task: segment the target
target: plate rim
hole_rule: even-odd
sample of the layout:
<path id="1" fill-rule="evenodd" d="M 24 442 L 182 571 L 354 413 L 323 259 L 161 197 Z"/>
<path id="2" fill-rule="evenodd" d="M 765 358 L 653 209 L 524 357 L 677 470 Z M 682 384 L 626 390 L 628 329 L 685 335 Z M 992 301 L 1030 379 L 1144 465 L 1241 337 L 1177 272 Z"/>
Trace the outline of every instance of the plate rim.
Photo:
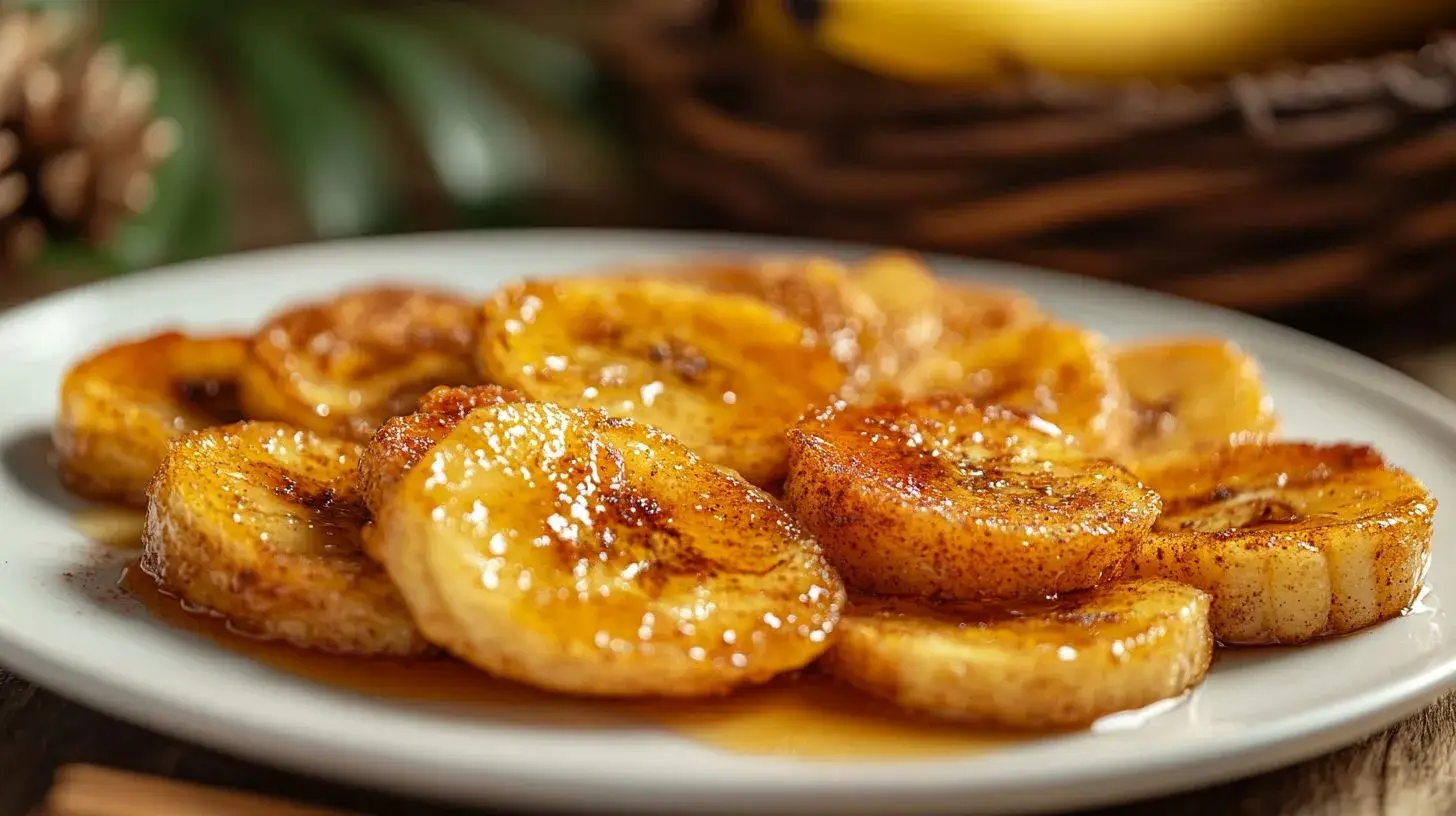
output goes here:
<path id="1" fill-rule="evenodd" d="M 1039 779 L 1031 799 L 1016 805 L 1016 779 L 1004 780 L 993 792 L 1012 806 L 997 812 L 1011 812 L 1030 807 L 1095 806 L 1219 782 L 1325 753 L 1409 715 L 1451 686 L 1456 673 L 1456 645 L 1448 645 L 1439 663 L 1367 693 L 1332 701 L 1297 718 L 1278 719 L 1230 737 L 1219 735 L 1181 742 L 1178 749 L 1140 760 L 1138 778 L 1129 780 L 1126 770 L 1091 766 L 1048 785 Z M 339 752 L 339 745 L 303 732 L 284 732 L 210 711 L 182 710 L 151 690 L 115 680 L 27 646 L 0 623 L 0 652 L 7 667 L 33 682 L 116 717 L 217 749 L 272 765 L 299 769 L 340 781 L 458 800 L 460 790 L 441 791 L 416 771 L 391 766 L 389 751 Z M 74 301 L 107 297 L 110 290 L 157 286 L 173 276 L 191 277 L 272 264 L 304 264 L 311 256 L 366 251 L 372 245 L 463 245 L 482 253 L 508 251 L 511 243 L 634 241 L 647 255 L 704 254 L 698 247 L 708 243 L 742 244 L 740 251 L 851 254 L 882 250 L 874 245 L 746 234 L 604 229 L 523 229 L 372 237 L 236 253 L 129 274 L 52 294 L 0 312 L 0 332 L 46 311 L 75 309 Z M 1244 314 L 1108 281 L 1082 278 L 1017 265 L 935 253 L 921 253 L 937 273 L 975 277 L 979 274 L 1032 276 L 1059 288 L 1078 287 L 1115 296 L 1137 310 L 1170 303 L 1222 322 L 1260 344 L 1287 344 L 1275 357 L 1338 380 L 1342 386 L 1399 404 L 1456 437 L 1456 404 L 1403 373 L 1327 341 Z M 499 798 L 525 804 L 581 806 L 581 799 L 557 788 L 561 772 L 515 765 L 492 772 L 513 777 L 510 794 Z M 670 797 L 698 792 L 671 788 L 644 791 L 640 782 L 601 774 L 588 779 L 599 795 L 620 797 L 612 805 L 661 810 Z M 822 783 L 795 785 L 790 778 L 726 803 L 733 808 L 767 806 L 779 809 L 822 791 Z M 883 786 L 873 792 L 856 789 L 855 811 L 872 812 L 893 802 L 908 806 L 903 788 Z M 931 799 L 982 794 L 947 783 L 923 797 Z M 898 769 L 967 761 L 961 759 L 884 763 Z M 1217 746 L 1230 742 L 1242 744 L 1235 755 L 1225 756 Z M 916 800 L 918 813 L 945 809 Z M 824 801 L 799 802 L 800 810 L 812 810 Z M 1218 771 L 1199 767 L 1218 758 Z M 1089 796 L 1087 785 L 1100 786 Z"/>

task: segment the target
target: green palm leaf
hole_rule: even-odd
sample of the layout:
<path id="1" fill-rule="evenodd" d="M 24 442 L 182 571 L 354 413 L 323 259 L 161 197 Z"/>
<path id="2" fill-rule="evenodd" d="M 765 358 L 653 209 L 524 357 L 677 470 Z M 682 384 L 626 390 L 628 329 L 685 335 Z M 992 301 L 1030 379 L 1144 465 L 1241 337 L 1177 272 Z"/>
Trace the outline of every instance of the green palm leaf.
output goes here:
<path id="1" fill-rule="evenodd" d="M 182 40 L 166 18 L 148 12 L 145 3 L 115 4 L 102 22 L 101 37 L 122 47 L 129 61 L 150 67 L 159 79 L 155 114 L 172 119 L 178 126 L 180 145 L 154 173 L 156 195 L 150 210 L 124 224 L 110 246 L 111 253 L 124 268 L 138 268 L 217 253 L 227 247 L 227 205 L 217 161 L 218 143 L 214 103 L 204 71 L 175 45 Z"/>
<path id="2" fill-rule="evenodd" d="M 429 154 L 432 167 L 448 193 L 463 206 L 474 210 L 497 209 L 517 203 L 529 196 L 544 172 L 543 159 L 527 126 L 509 104 L 416 25 L 406 20 L 389 20 L 359 12 L 341 10 L 326 21 L 332 36 L 386 88 L 395 104 L 408 113 Z"/>
<path id="3" fill-rule="evenodd" d="M 320 237 L 331 238 L 381 231 L 392 219 L 396 191 L 379 124 L 367 111 L 335 65 L 282 13 L 272 15 L 241 13 L 229 32 L 236 67 L 248 96 L 300 192 L 311 223 Z"/>

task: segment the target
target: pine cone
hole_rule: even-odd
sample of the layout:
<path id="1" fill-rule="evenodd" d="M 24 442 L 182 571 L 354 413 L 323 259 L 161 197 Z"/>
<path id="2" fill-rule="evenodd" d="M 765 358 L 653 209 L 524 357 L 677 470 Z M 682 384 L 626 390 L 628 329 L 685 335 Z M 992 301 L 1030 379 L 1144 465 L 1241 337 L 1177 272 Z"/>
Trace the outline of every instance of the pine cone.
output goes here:
<path id="1" fill-rule="evenodd" d="M 173 150 L 177 137 L 174 123 L 152 117 L 156 78 L 147 68 L 128 68 L 118 47 L 99 44 L 71 21 L 54 14 L 8 12 L 0 15 L 0 208 L 0 269 L 25 265 L 48 239 L 77 240 L 103 245 L 125 219 L 148 208 L 153 196 L 152 169 Z"/>

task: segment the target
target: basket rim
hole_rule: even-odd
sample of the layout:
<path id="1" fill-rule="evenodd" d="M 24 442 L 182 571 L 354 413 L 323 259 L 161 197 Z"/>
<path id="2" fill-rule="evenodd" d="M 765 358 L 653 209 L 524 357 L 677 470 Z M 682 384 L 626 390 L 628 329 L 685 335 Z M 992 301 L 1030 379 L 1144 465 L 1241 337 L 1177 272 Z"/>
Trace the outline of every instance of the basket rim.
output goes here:
<path id="1" fill-rule="evenodd" d="M 986 86 L 946 85 L 913 82 L 877 74 L 838 60 L 812 66 L 799 66 L 806 78 L 848 86 L 870 83 L 889 89 L 913 90 L 917 94 L 963 99 L 969 103 L 1004 96 L 1009 91 L 1052 109 L 1114 109 L 1126 115 L 1158 116 L 1161 112 L 1217 104 L 1241 109 L 1253 127 L 1272 127 L 1274 115 L 1362 105 L 1374 102 L 1393 102 L 1424 114 L 1456 109 L 1456 29 L 1440 28 L 1427 33 L 1424 43 L 1371 55 L 1314 62 L 1288 60 L 1259 69 L 1201 81 L 1176 81 L 1075 79 L 1033 69 Z M 695 73 L 692 63 L 739 64 L 752 71 L 775 59 L 725 31 L 713 31 L 704 14 L 695 20 L 682 9 L 694 3 L 627 0 L 602 36 L 599 49 L 607 63 L 647 85 L 662 85 L 647 74 L 676 79 Z M 644 44 L 661 43 L 653 32 L 676 28 L 679 34 L 695 32 L 699 35 L 650 57 L 643 57 Z"/>

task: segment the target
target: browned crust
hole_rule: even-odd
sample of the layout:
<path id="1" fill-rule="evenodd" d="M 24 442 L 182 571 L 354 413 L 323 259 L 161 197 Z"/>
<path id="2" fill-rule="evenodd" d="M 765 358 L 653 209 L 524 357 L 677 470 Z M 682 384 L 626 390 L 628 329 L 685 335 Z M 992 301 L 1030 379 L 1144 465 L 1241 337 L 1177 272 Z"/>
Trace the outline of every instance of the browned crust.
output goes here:
<path id="1" fill-rule="evenodd" d="M 339 654 L 408 656 L 426 653 L 431 648 L 418 633 L 401 598 L 383 571 L 360 551 L 360 529 L 369 517 L 354 489 L 357 446 L 273 423 L 248 422 L 190 433 L 176 442 L 150 487 L 142 567 L 164 587 L 191 605 L 218 614 L 240 632 Z M 275 457 L 273 448 L 290 452 Z"/>
<path id="2" fill-rule="evenodd" d="M 329 300 L 298 305 L 271 317 L 255 334 L 241 378 L 243 405 L 249 417 L 284 421 L 328 435 L 364 441 L 389 417 L 407 412 L 424 392 L 439 385 L 469 385 L 480 381 L 473 362 L 473 348 L 480 316 L 475 304 L 452 293 L 433 289 L 384 286 L 347 292 Z"/>
<path id="3" fill-rule="evenodd" d="M 816 536 L 852 590 L 960 598 L 1021 598 L 1041 596 L 1091 587 L 1118 570 L 1135 542 L 1146 534 L 1157 513 L 1158 498 L 1118 465 L 1077 454 L 1055 430 L 1019 412 L 995 407 L 981 408 L 962 398 L 938 397 L 910 403 L 844 408 L 807 419 L 790 432 L 791 457 L 784 501 Z M 1043 474 L 1003 456 L 1024 443 L 1056 454 L 1060 471 Z M 988 446 L 1012 445 L 983 459 L 956 461 L 981 430 Z"/>
<path id="4" fill-rule="evenodd" d="M 438 386 L 421 398 L 415 413 L 389 419 L 371 438 L 359 459 L 359 490 L 365 505 L 377 516 L 400 479 L 471 412 L 483 406 L 523 401 L 524 397 L 515 391 L 493 385 L 456 387 Z"/>

